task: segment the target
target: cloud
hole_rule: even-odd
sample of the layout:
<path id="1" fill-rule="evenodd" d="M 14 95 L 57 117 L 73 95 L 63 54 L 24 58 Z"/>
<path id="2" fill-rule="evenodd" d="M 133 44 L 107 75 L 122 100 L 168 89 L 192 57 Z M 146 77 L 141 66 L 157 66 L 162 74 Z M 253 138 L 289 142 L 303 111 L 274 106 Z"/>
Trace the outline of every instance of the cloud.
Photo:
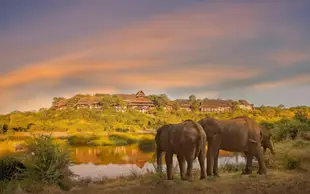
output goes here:
<path id="1" fill-rule="evenodd" d="M 306 61 L 310 62 L 310 56 L 309 52 L 302 51 L 301 52 L 291 51 L 282 51 L 274 53 L 270 56 L 271 60 L 272 60 L 276 62 L 281 66 L 289 66 L 297 64 L 295 63 L 306 62 Z M 310 49 L 308 50 L 309 51 L 310 51 Z"/>
<path id="2" fill-rule="evenodd" d="M 310 73 L 302 75 L 299 75 L 285 79 L 271 82 L 266 82 L 255 84 L 252 86 L 251 87 L 252 89 L 259 90 L 263 90 L 272 88 L 285 87 L 293 85 L 308 84 L 310 83 Z"/>
<path id="3" fill-rule="evenodd" d="M 134 22 L 129 22 L 109 28 L 99 22 L 96 30 L 89 34 L 85 32 L 68 40 L 54 37 L 41 43 L 34 44 L 34 48 L 23 51 L 32 45 L 32 41 L 26 41 L 21 45 L 15 45 L 8 41 L 4 41 L 6 49 L 1 48 L 1 56 L 11 54 L 15 58 L 8 60 L 13 64 L 20 64 L 1 69 L 0 86 L 0 92 L 9 94 L 14 92 L 13 96 L 22 96 L 26 99 L 34 98 L 30 93 L 45 96 L 67 95 L 80 92 L 100 92 L 101 88 L 111 88 L 107 91 L 123 92 L 127 88 L 146 88 L 150 91 L 169 91 L 170 95 L 195 93 L 202 95 L 218 96 L 221 91 L 250 88 L 281 87 L 284 80 L 310 71 L 305 63 L 310 60 L 307 54 L 310 49 L 306 46 L 307 40 L 301 41 L 303 37 L 300 28 L 291 22 L 282 22 L 290 17 L 283 13 L 293 13 L 291 4 L 267 4 L 227 3 L 212 3 L 201 3 L 170 11 L 150 15 Z M 2 106 L 10 106 L 8 102 L 12 102 L 9 97 L 1 97 L 5 102 Z M 304 82 L 289 80 L 292 84 Z M 26 86 L 28 91 L 19 89 Z M 4 61 L 10 58 L 4 56 Z M 14 51 L 18 47 L 23 49 Z M 293 78 L 303 80 L 307 78 Z"/>

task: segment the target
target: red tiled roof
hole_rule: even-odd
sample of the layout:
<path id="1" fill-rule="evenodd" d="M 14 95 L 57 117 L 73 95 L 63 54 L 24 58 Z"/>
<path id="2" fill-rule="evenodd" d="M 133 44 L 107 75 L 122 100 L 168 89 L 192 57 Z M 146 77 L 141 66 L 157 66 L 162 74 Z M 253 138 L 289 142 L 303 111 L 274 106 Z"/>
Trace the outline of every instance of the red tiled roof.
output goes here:
<path id="1" fill-rule="evenodd" d="M 144 92 L 141 90 L 135 94 L 116 94 L 114 95 L 120 97 L 123 101 L 131 103 L 136 103 L 149 104 L 153 104 L 153 103 L 149 98 L 145 96 Z"/>

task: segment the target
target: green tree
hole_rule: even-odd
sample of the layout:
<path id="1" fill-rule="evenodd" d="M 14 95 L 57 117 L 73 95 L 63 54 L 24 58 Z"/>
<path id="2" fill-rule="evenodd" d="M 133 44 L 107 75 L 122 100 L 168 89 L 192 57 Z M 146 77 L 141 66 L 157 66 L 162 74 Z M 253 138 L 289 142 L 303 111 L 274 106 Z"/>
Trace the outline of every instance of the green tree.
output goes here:
<path id="1" fill-rule="evenodd" d="M 195 95 L 193 94 L 189 96 L 189 99 L 191 103 L 194 103 L 197 99 Z"/>

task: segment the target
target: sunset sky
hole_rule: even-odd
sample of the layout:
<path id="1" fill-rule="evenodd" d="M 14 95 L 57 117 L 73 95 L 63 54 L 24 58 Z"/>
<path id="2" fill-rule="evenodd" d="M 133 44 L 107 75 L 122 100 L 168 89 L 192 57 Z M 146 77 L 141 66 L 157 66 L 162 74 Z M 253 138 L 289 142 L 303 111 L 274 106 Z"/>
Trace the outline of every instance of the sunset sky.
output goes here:
<path id="1" fill-rule="evenodd" d="M 50 107 L 54 96 L 70 97 L 76 94 L 115 93 L 134 93 L 141 89 L 148 95 L 166 93 L 171 99 L 186 98 L 193 93 L 199 98 L 245 99 L 256 106 L 285 104 L 285 106 L 310 105 L 310 2 L 306 0 L 291 1 L 287 0 L 248 0 L 125 0 L 29 0 L 25 1 L 1 0 L 0 5 L 0 113 L 8 113 L 15 110 L 36 110 L 41 107 Z"/>

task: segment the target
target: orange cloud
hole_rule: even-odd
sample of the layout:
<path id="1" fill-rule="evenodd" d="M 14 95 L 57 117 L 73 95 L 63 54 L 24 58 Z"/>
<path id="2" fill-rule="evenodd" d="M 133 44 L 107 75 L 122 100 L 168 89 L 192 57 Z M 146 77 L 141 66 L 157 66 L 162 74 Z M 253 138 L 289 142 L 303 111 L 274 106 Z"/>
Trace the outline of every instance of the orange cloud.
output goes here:
<path id="1" fill-rule="evenodd" d="M 23 84 L 29 84 L 32 82 L 47 80 L 53 80 L 57 81 L 61 78 L 64 78 L 72 76 L 77 76 L 81 74 L 101 72 L 110 73 L 114 71 L 128 69 L 146 67 L 154 66 L 155 65 L 159 65 L 159 60 L 151 60 L 153 61 L 143 59 L 135 60 L 119 60 L 100 62 L 95 63 L 93 62 L 88 62 L 82 59 L 78 56 L 74 57 L 64 57 L 62 58 L 30 65 L 25 67 L 9 73 L 1 78 L 0 79 L 0 89 L 14 87 Z"/>
<path id="2" fill-rule="evenodd" d="M 306 61 L 310 61 L 310 57 L 309 53 L 302 52 L 290 51 L 280 51 L 282 52 L 278 52 L 274 54 L 273 54 L 270 56 L 271 60 L 276 61 L 279 65 L 284 66 L 290 66 L 295 64 L 299 62 Z"/>
<path id="3" fill-rule="evenodd" d="M 248 78 L 258 74 L 261 70 L 242 67 L 208 67 L 194 68 L 188 67 L 186 68 L 172 70 L 164 72 L 159 72 L 135 73 L 126 74 L 118 75 L 114 75 L 116 76 L 113 83 L 124 86 L 131 86 L 150 87 L 159 89 L 163 89 L 173 87 L 187 87 L 209 85 L 232 79 L 239 79 Z"/>
<path id="4" fill-rule="evenodd" d="M 304 75 L 300 75 L 283 80 L 276 81 L 272 82 L 267 82 L 253 85 L 251 88 L 254 89 L 260 90 L 274 88 L 279 87 L 283 87 L 289 85 L 294 85 L 308 83 L 310 82 L 310 74 L 306 74 Z"/>

